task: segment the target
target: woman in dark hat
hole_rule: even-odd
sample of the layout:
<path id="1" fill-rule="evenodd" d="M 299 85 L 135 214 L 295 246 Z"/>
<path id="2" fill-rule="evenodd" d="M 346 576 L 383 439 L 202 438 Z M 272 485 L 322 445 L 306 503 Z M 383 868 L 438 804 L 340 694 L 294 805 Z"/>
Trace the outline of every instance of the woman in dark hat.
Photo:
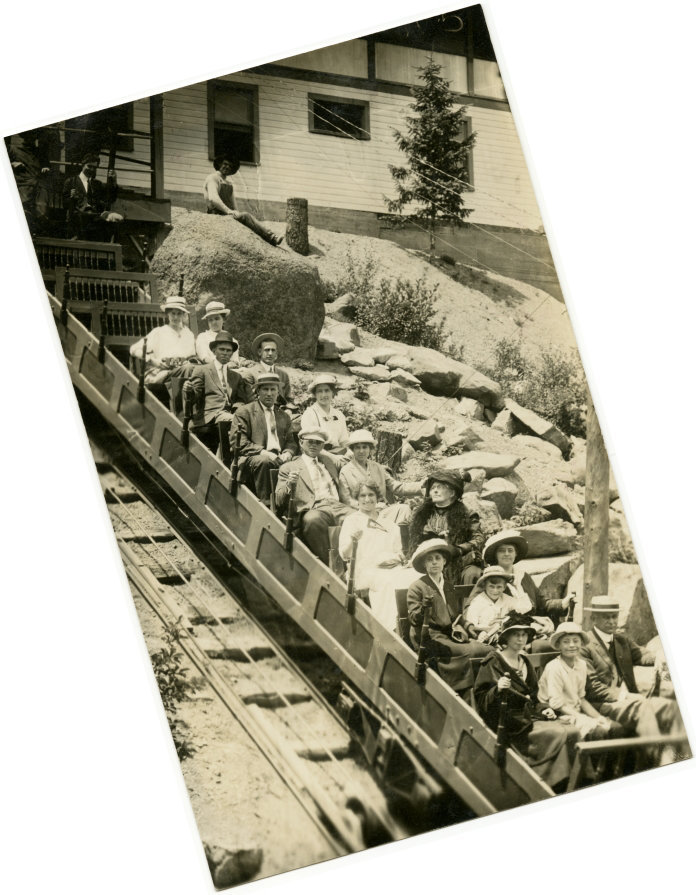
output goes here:
<path id="1" fill-rule="evenodd" d="M 507 703 L 504 719 L 505 734 L 508 745 L 516 748 L 535 771 L 549 786 L 555 787 L 568 778 L 572 762 L 572 749 L 579 736 L 579 730 L 558 720 L 553 709 L 538 702 L 538 683 L 532 664 L 524 651 L 528 641 L 534 634 L 531 617 L 513 612 L 503 620 L 498 637 L 498 650 L 481 662 L 476 678 L 474 690 L 477 708 L 487 725 L 493 730 L 497 730 L 499 725 L 502 693 L 507 692 Z"/>
<path id="2" fill-rule="evenodd" d="M 409 548 L 412 554 L 422 541 L 434 538 L 443 538 L 447 543 L 456 548 L 455 554 L 447 565 L 446 576 L 451 583 L 457 585 L 472 585 L 481 573 L 483 567 L 481 552 L 485 538 L 481 528 L 478 514 L 468 512 L 461 500 L 465 482 L 471 480 L 467 472 L 464 477 L 455 470 L 437 469 L 431 472 L 425 482 L 425 499 L 414 511 L 410 526 Z"/>

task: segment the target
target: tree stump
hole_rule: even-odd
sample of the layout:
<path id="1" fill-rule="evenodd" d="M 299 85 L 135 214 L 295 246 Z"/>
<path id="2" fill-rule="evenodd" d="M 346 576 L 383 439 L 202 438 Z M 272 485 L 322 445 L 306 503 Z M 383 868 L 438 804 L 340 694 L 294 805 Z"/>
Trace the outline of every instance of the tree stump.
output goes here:
<path id="1" fill-rule="evenodd" d="M 286 221 L 286 242 L 288 246 L 301 255 L 309 255 L 308 228 L 308 200 L 301 198 L 289 198 L 287 202 Z"/>
<path id="2" fill-rule="evenodd" d="M 610 471 L 608 456 L 592 399 L 588 389 L 586 484 L 584 520 L 585 526 L 583 607 L 589 607 L 592 596 L 607 594 L 609 583 L 609 493 Z M 590 613 L 583 612 L 583 626 L 587 631 L 591 626 Z"/>
<path id="3" fill-rule="evenodd" d="M 385 429 L 378 429 L 375 435 L 376 446 L 375 451 L 375 457 L 376 461 L 390 468 L 395 474 L 401 469 L 402 461 L 402 452 L 403 436 L 397 432 Z"/>

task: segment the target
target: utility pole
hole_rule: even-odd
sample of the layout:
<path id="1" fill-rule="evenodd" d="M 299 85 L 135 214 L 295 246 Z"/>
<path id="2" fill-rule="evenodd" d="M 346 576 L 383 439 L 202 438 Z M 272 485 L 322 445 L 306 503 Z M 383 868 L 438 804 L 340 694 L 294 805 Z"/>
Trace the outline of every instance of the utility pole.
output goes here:
<path id="1" fill-rule="evenodd" d="M 607 594 L 609 583 L 609 497 L 610 467 L 605 445 L 592 399 L 588 388 L 586 479 L 584 521 L 585 529 L 583 610 L 588 607 L 593 596 Z M 591 628 L 589 612 L 582 611 L 582 624 L 585 629 Z"/>

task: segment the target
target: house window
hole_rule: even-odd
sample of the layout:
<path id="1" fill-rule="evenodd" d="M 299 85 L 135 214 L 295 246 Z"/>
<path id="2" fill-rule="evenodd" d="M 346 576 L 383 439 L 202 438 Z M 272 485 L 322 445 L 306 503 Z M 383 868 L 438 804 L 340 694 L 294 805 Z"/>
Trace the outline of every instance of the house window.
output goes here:
<path id="1" fill-rule="evenodd" d="M 468 185 L 467 189 L 473 192 L 474 186 L 473 144 L 469 148 L 466 161 L 467 167 L 467 173 L 465 178 Z M 462 143 L 473 133 L 471 117 L 465 117 L 464 120 L 460 135 Z"/>
<path id="2" fill-rule="evenodd" d="M 133 132 L 133 103 L 123 104 L 73 118 L 65 121 L 65 145 L 66 159 L 70 162 L 78 164 L 86 154 L 94 152 L 107 154 L 113 149 L 120 153 L 133 151 L 133 137 L 128 135 Z"/>
<path id="3" fill-rule="evenodd" d="M 308 96 L 309 132 L 314 133 L 354 139 L 370 140 L 369 102 L 360 100 L 338 98 L 311 94 Z"/>
<path id="4" fill-rule="evenodd" d="M 259 164 L 258 114 L 257 87 L 239 85 L 224 81 L 208 81 L 208 144 L 209 156 L 211 160 L 220 155 L 230 155 L 242 162 L 253 164 Z"/>

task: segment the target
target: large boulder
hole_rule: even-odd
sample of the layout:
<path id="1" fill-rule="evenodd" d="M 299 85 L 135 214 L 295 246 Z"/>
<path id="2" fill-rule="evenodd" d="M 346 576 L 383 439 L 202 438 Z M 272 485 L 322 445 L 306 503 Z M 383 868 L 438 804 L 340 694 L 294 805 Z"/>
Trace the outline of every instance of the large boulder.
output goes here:
<path id="1" fill-rule="evenodd" d="M 351 293 L 346 293 L 338 298 L 334 301 L 325 305 L 325 314 L 338 321 L 351 323 L 355 317 L 355 296 Z"/>
<path id="2" fill-rule="evenodd" d="M 640 570 L 638 564 L 610 562 L 608 594 L 616 599 L 619 605 L 619 627 L 624 629 L 627 635 L 641 645 L 645 644 L 658 633 Z M 584 591 L 584 565 L 580 565 L 569 580 L 566 591 L 576 593 L 578 598 L 574 618 L 575 622 L 582 623 L 582 599 Z"/>
<path id="3" fill-rule="evenodd" d="M 519 451 L 522 456 L 535 459 L 539 458 L 540 454 L 555 460 L 562 461 L 562 455 L 560 450 L 554 445 L 536 436 L 524 434 L 517 434 L 511 437 L 512 445 Z M 506 411 L 503 411 L 497 417 L 503 416 Z"/>
<path id="4" fill-rule="evenodd" d="M 464 397 L 459 399 L 457 410 L 461 415 L 474 420 L 482 421 L 485 419 L 484 412 L 484 407 L 481 402 L 472 398 Z"/>
<path id="5" fill-rule="evenodd" d="M 436 420 L 426 420 L 426 423 L 416 422 L 411 425 L 406 435 L 406 441 L 416 450 L 425 450 L 434 448 L 442 443 L 442 435 L 443 427 L 438 424 Z"/>
<path id="6" fill-rule="evenodd" d="M 565 554 L 538 559 L 525 560 L 520 563 L 531 575 L 544 599 L 561 599 L 566 595 L 568 583 L 572 575 L 583 561 L 579 553 L 569 555 Z M 528 562 L 529 568 L 524 567 Z"/>
<path id="7" fill-rule="evenodd" d="M 557 483 L 544 489 L 537 494 L 536 501 L 537 505 L 550 512 L 552 518 L 559 518 L 577 525 L 582 524 L 583 518 L 572 491 L 564 483 Z"/>
<path id="8" fill-rule="evenodd" d="M 359 347 L 341 356 L 341 360 L 346 366 L 357 367 L 368 367 L 374 365 L 374 360 L 371 352 L 367 349 Z"/>
<path id="9" fill-rule="evenodd" d="M 339 353 L 342 354 L 352 352 L 355 348 L 360 346 L 360 339 L 358 329 L 352 323 L 339 322 L 330 318 L 326 318 L 324 322 L 324 326 L 321 334 L 334 343 Z"/>
<path id="10" fill-rule="evenodd" d="M 470 513 L 476 513 L 480 516 L 481 527 L 485 535 L 489 536 L 501 530 L 503 526 L 500 514 L 496 505 L 492 500 L 484 500 L 477 494 L 469 492 L 465 492 L 462 497 L 462 501 Z"/>
<path id="11" fill-rule="evenodd" d="M 556 519 L 521 527 L 520 531 L 527 541 L 528 545 L 528 557 L 535 557 L 547 556 L 572 552 L 575 547 L 577 534 L 573 524 Z"/>
<path id="12" fill-rule="evenodd" d="M 486 482 L 481 491 L 481 499 L 493 502 L 496 506 L 502 519 L 509 519 L 514 511 L 517 494 L 517 489 L 515 485 L 503 478 L 495 477 Z"/>
<path id="13" fill-rule="evenodd" d="M 376 364 L 371 366 L 351 366 L 351 369 L 354 374 L 368 380 L 376 382 L 389 382 L 391 373 L 386 366 L 380 364 Z"/>
<path id="14" fill-rule="evenodd" d="M 510 454 L 499 454 L 476 450 L 445 458 L 442 463 L 444 467 L 461 471 L 480 468 L 484 469 L 488 478 L 508 476 L 520 462 L 520 458 Z"/>
<path id="15" fill-rule="evenodd" d="M 636 563 L 636 558 L 635 549 L 624 513 L 620 510 L 613 509 L 613 504 L 609 511 L 609 551 L 611 559 L 621 562 Z M 620 501 L 616 501 L 613 503 L 620 503 Z"/>
<path id="16" fill-rule="evenodd" d="M 482 444 L 483 440 L 471 426 L 465 424 L 453 426 L 451 430 L 447 428 L 444 440 L 447 448 L 457 448 L 462 451 L 473 450 Z"/>
<path id="17" fill-rule="evenodd" d="M 254 337 L 264 331 L 276 332 L 284 339 L 283 364 L 314 360 L 317 341 L 323 325 L 326 290 L 313 263 L 292 252 L 272 247 L 246 227 L 226 217 L 189 212 L 178 216 L 170 234 L 154 255 L 150 271 L 157 276 L 160 294 L 164 296 L 178 292 L 180 276 L 184 275 L 184 297 L 195 303 L 199 312 L 213 299 L 223 302 L 230 310 L 227 327 L 239 342 L 241 355 L 252 358 L 251 347 Z"/>
<path id="18" fill-rule="evenodd" d="M 417 377 L 425 391 L 438 396 L 474 398 L 485 406 L 500 409 L 503 405 L 502 391 L 500 385 L 472 367 L 448 357 L 432 349 L 414 346 L 408 346 L 408 358 L 399 355 L 399 366 Z"/>
<path id="19" fill-rule="evenodd" d="M 509 398 L 505 402 L 505 406 L 516 419 L 520 423 L 534 435 L 557 446 L 564 454 L 569 453 L 571 445 L 569 440 L 557 427 L 534 412 L 521 406 Z"/>
<path id="20" fill-rule="evenodd" d="M 421 388 L 419 380 L 411 374 L 400 368 L 387 367 L 391 370 L 390 380 L 406 387 L 419 389 Z"/>

